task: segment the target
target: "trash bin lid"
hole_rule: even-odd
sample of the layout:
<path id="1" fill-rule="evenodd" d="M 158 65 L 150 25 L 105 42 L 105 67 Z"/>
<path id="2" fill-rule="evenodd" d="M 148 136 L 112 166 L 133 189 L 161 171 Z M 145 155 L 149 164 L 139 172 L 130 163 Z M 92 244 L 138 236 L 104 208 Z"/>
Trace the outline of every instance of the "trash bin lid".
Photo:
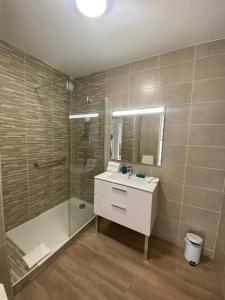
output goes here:
<path id="1" fill-rule="evenodd" d="M 201 245 L 203 242 L 203 238 L 202 238 L 196 234 L 192 233 L 188 232 L 190 233 L 187 233 L 186 238 L 187 236 L 187 239 L 193 243 L 198 244 L 196 245 Z"/>

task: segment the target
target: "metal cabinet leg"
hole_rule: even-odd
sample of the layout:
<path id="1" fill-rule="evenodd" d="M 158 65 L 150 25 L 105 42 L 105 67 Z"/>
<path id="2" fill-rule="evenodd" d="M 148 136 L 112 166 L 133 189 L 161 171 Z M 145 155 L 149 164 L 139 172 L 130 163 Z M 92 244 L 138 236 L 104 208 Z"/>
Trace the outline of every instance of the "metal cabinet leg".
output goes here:
<path id="1" fill-rule="evenodd" d="M 99 223 L 99 218 L 96 214 L 95 223 L 95 229 L 96 233 L 98 233 Z"/>
<path id="2" fill-rule="evenodd" d="M 147 260 L 148 260 L 149 256 L 149 236 L 146 236 L 145 234 L 145 238 L 144 251 L 144 259 Z"/>

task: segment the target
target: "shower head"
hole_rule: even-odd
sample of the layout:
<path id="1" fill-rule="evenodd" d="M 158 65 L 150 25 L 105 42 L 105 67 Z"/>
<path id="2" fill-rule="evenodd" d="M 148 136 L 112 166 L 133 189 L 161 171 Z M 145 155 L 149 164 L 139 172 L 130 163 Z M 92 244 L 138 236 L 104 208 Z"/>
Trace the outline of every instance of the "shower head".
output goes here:
<path id="1" fill-rule="evenodd" d="M 86 97 L 86 101 L 88 105 L 89 104 L 93 103 L 93 99 L 89 97 Z"/>

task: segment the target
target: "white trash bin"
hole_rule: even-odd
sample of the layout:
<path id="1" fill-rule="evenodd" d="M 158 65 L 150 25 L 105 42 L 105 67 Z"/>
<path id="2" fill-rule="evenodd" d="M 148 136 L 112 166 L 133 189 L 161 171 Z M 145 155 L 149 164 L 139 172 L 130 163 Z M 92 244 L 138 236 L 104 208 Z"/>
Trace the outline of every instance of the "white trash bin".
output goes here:
<path id="1" fill-rule="evenodd" d="M 184 256 L 189 263 L 190 265 L 195 266 L 200 263 L 200 258 L 202 250 L 203 239 L 199 236 L 195 234 L 191 233 L 187 233 L 185 239 L 185 249 Z"/>

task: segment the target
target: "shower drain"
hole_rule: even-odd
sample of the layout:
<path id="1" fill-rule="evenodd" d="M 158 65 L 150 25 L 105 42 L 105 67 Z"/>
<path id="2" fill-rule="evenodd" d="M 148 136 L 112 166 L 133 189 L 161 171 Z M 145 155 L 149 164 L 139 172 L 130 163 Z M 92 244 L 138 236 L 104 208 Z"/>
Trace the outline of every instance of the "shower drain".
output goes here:
<path id="1" fill-rule="evenodd" d="M 83 209 L 87 206 L 83 203 L 79 205 L 80 210 L 81 209 Z"/>

